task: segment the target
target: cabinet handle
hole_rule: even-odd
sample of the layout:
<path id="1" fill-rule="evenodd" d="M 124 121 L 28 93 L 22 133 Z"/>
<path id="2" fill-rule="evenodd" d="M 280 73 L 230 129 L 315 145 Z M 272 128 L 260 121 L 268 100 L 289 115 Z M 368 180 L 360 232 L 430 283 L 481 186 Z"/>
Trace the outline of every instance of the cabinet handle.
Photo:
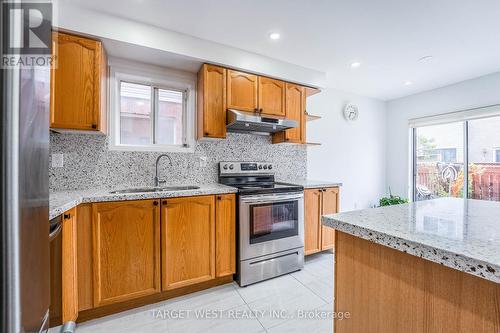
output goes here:
<path id="1" fill-rule="evenodd" d="M 158 201 L 153 201 L 153 205 L 156 206 L 158 205 Z"/>
<path id="2" fill-rule="evenodd" d="M 205 136 L 209 136 L 211 134 L 209 132 L 205 132 L 204 134 Z"/>
<path id="3" fill-rule="evenodd" d="M 164 205 L 167 205 L 168 201 L 167 203 L 167 200 L 165 200 L 161 203 Z"/>
<path id="4" fill-rule="evenodd" d="M 67 213 L 69 214 L 64 214 L 64 219 L 70 219 L 71 218 L 71 214 Z"/>
<path id="5" fill-rule="evenodd" d="M 222 200 L 222 197 L 221 196 L 217 196 L 217 200 L 220 200 L 218 201 Z"/>
<path id="6" fill-rule="evenodd" d="M 97 125 L 95 124 L 93 124 L 91 125 L 92 129 L 97 129 Z"/>
<path id="7" fill-rule="evenodd" d="M 254 108 L 254 112 L 258 113 L 259 111 L 259 109 L 258 108 Z"/>

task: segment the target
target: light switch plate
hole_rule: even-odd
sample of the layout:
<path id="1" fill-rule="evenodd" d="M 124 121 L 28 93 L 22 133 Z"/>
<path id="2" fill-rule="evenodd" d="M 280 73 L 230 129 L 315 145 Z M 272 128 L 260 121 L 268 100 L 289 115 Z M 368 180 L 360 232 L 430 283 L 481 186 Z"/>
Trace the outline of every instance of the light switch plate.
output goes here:
<path id="1" fill-rule="evenodd" d="M 59 154 L 52 154 L 52 160 L 51 158 L 52 163 L 52 167 L 55 168 L 62 168 L 64 164 L 63 155 L 62 153 L 57 153 Z"/>

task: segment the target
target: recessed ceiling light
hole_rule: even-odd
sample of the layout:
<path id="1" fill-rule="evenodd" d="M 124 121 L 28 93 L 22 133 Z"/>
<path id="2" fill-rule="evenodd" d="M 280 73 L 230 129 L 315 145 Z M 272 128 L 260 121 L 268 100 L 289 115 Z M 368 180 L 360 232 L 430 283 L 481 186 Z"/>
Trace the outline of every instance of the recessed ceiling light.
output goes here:
<path id="1" fill-rule="evenodd" d="M 357 68 L 361 66 L 361 63 L 359 62 L 354 62 L 352 63 L 351 64 L 351 68 Z"/>
<path id="2" fill-rule="evenodd" d="M 405 81 L 404 84 L 405 86 L 409 86 L 413 84 L 413 82 L 411 81 Z"/>
<path id="3" fill-rule="evenodd" d="M 269 38 L 272 40 L 276 40 L 280 39 L 280 33 L 276 32 L 271 33 L 269 34 Z"/>

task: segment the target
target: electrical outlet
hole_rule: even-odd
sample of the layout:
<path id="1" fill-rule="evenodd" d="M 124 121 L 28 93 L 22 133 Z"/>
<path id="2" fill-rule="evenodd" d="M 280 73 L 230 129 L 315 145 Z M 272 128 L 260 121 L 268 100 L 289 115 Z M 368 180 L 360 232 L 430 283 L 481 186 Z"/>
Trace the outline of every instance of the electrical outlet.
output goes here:
<path id="1" fill-rule="evenodd" d="M 200 156 L 199 158 L 200 162 L 199 160 L 200 164 L 200 168 L 201 166 L 202 168 L 207 166 L 207 157 L 205 156 Z"/>
<path id="2" fill-rule="evenodd" d="M 52 163 L 52 167 L 55 168 L 62 168 L 64 164 L 63 155 L 64 154 L 60 153 L 58 154 L 52 154 L 52 160 L 51 158 Z"/>

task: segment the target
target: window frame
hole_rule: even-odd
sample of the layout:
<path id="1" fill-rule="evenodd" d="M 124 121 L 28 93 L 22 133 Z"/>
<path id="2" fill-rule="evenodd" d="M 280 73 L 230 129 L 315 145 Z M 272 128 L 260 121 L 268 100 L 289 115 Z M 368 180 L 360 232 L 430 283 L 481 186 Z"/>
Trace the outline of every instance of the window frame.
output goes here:
<path id="1" fill-rule="evenodd" d="M 155 152 L 170 152 L 193 153 L 195 148 L 196 96 L 196 75 L 191 73 L 115 58 L 110 60 L 110 71 L 109 130 L 110 135 L 109 146 L 109 150 L 128 151 Z M 146 85 L 151 86 L 151 143 L 146 145 L 138 145 L 124 144 L 120 143 L 120 123 L 121 101 L 120 91 L 122 82 Z M 156 98 L 158 94 L 158 90 L 169 90 L 183 92 L 183 143 L 179 145 L 155 144 L 158 121 L 158 102 Z"/>
<path id="2" fill-rule="evenodd" d="M 417 201 L 417 193 L 415 184 L 417 180 L 417 164 L 418 160 L 417 151 L 417 128 L 421 127 L 460 122 L 463 124 L 463 162 L 464 168 L 463 195 L 463 199 L 469 199 L 469 188 L 468 186 L 469 180 L 469 123 L 474 120 L 500 117 L 500 105 L 494 105 L 481 108 L 477 108 L 468 110 L 433 116 L 411 119 L 409 121 L 409 135 L 410 163 L 409 182 L 408 195 L 414 203 Z M 496 153 L 500 148 L 493 148 L 496 161 Z"/>

